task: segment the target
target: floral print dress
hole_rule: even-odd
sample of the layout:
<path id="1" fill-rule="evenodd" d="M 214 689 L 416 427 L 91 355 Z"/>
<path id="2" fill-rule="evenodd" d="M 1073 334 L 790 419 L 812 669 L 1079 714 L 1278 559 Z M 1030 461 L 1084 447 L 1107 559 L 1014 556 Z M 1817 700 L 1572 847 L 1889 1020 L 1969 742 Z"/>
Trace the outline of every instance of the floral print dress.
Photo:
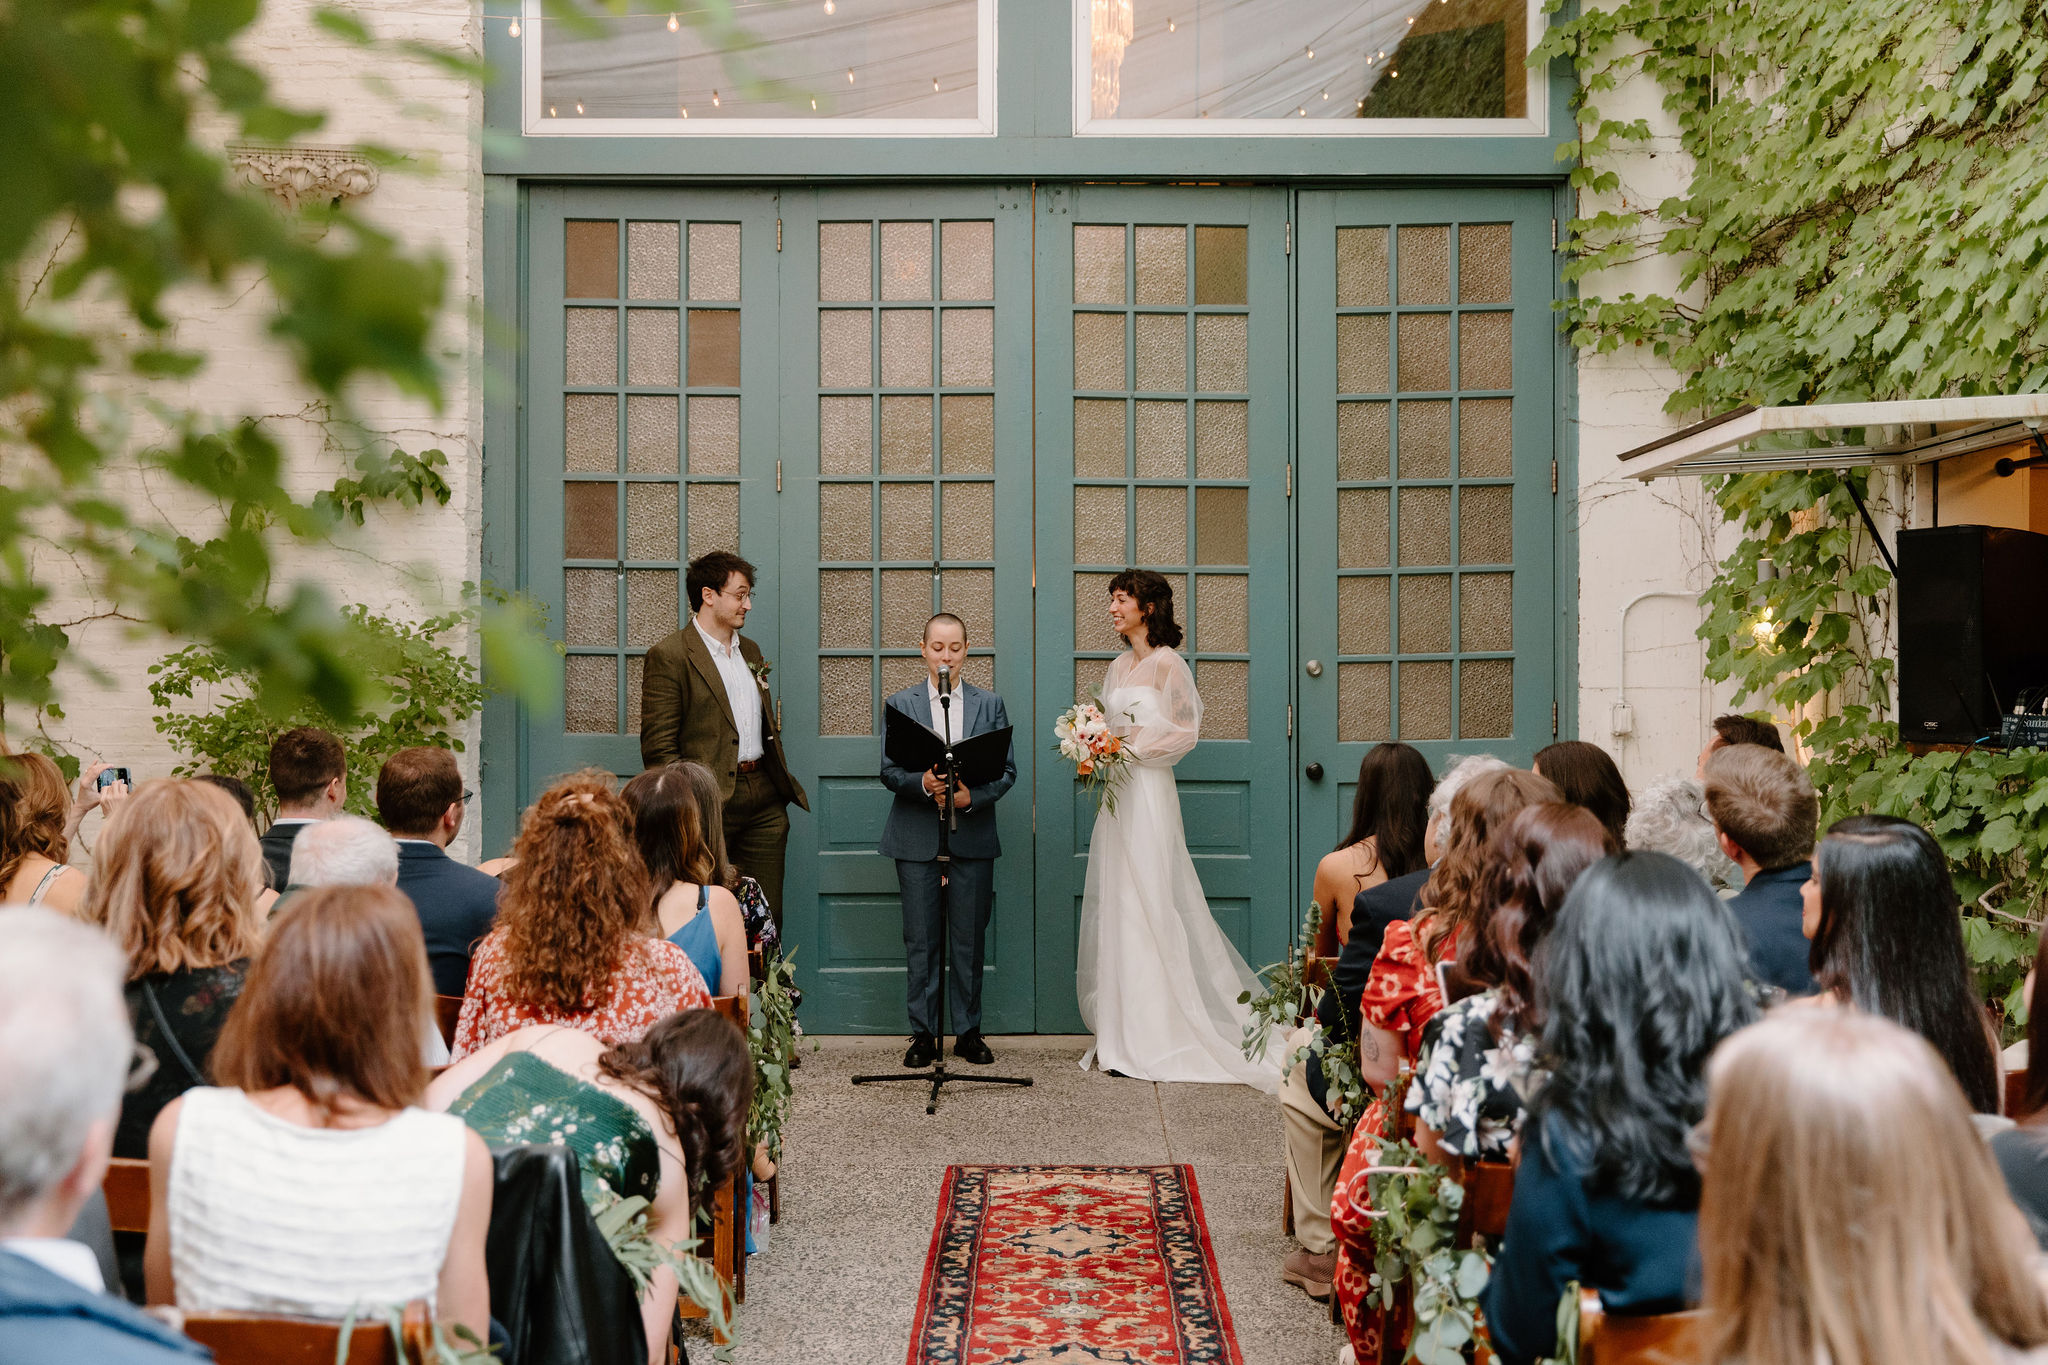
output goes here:
<path id="1" fill-rule="evenodd" d="M 1548 1074 L 1536 1065 L 1536 1038 L 1519 1032 L 1512 1021 L 1499 1017 L 1499 991 L 1489 990 L 1447 1006 L 1426 1028 L 1423 1057 L 1406 1095 L 1406 1111 L 1437 1133 L 1445 1152 L 1468 1160 L 1507 1161 L 1524 1116 L 1526 1103 Z"/>
<path id="2" fill-rule="evenodd" d="M 1377 1360 L 1386 1325 L 1376 1300 L 1368 1303 L 1374 1253 L 1367 1169 L 1376 1163 L 1389 1116 L 1383 1097 L 1370 1104 L 1355 1129 L 1340 1170 L 1331 1209 L 1332 1229 L 1338 1244 L 1334 1284 L 1349 1338 L 1359 1362 Z M 1435 966 L 1455 954 L 1457 937 L 1446 934 L 1433 955 L 1425 955 L 1410 921 L 1397 921 L 1389 925 L 1379 953 L 1375 959 L 1361 1001 L 1361 1021 L 1399 1036 L 1410 1058 L 1419 1054 L 1426 1025 L 1444 1008 Z"/>
<path id="3" fill-rule="evenodd" d="M 455 1061 L 518 1029 L 538 1025 L 559 1025 L 583 1031 L 610 1045 L 639 1040 L 654 1023 L 678 1011 L 711 1007 L 711 995 L 699 971 L 683 949 L 663 939 L 638 939 L 628 942 L 623 963 L 611 973 L 603 1005 L 571 1013 L 511 998 L 505 980 L 508 973 L 504 928 L 487 935 L 475 952 L 451 1054 Z"/>
<path id="4" fill-rule="evenodd" d="M 638 1196 L 653 1200 L 661 1168 L 655 1135 L 639 1112 L 615 1096 L 566 1073 L 531 1052 L 508 1052 L 455 1100 L 448 1109 L 493 1146 L 552 1145 L 569 1147 L 579 1158 L 583 1198 L 595 1215 L 622 1198 Z"/>

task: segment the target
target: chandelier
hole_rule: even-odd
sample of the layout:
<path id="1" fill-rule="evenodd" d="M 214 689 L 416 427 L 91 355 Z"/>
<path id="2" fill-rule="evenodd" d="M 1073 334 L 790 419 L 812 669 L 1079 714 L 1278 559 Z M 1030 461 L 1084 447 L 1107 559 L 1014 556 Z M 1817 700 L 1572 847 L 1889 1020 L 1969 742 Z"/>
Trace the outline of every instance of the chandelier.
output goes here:
<path id="1" fill-rule="evenodd" d="M 1109 118 L 1114 116 L 1120 100 L 1120 69 L 1125 49 L 1134 37 L 1134 0 L 1091 0 L 1090 27 L 1092 79 L 1092 113 L 1095 118 Z"/>

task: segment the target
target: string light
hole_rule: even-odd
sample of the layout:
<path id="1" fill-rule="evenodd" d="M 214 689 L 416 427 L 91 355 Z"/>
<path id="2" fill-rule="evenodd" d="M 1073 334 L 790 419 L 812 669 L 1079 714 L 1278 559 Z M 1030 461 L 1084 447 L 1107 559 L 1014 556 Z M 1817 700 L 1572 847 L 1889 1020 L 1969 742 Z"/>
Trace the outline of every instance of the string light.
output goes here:
<path id="1" fill-rule="evenodd" d="M 934 76 L 932 83 L 932 88 L 935 93 L 940 91 L 940 79 Z"/>
<path id="2" fill-rule="evenodd" d="M 1329 99 L 1329 93 L 1327 89 L 1321 90 L 1321 98 L 1326 101 Z"/>
<path id="3" fill-rule="evenodd" d="M 1307 59 L 1313 60 L 1315 54 L 1312 46 L 1305 49 Z"/>
<path id="4" fill-rule="evenodd" d="M 1412 26 L 1416 22 L 1416 18 L 1413 15 L 1406 18 L 1406 23 Z"/>
<path id="5" fill-rule="evenodd" d="M 1365 102 L 1362 98 L 1356 101 L 1356 106 L 1358 111 L 1363 112 Z"/>
<path id="6" fill-rule="evenodd" d="M 721 103 L 720 94 L 718 90 L 714 89 L 712 97 L 712 102 L 715 107 L 720 107 Z"/>
<path id="7" fill-rule="evenodd" d="M 676 15 L 672 13 L 668 16 L 667 29 L 672 33 L 679 31 L 679 23 Z"/>
<path id="8" fill-rule="evenodd" d="M 689 119 L 690 115 L 686 106 L 679 106 L 680 117 L 685 120 Z"/>
<path id="9" fill-rule="evenodd" d="M 1169 17 L 1167 24 L 1167 32 L 1170 34 L 1177 31 L 1177 24 L 1174 18 Z"/>
<path id="10" fill-rule="evenodd" d="M 846 76 L 848 84 L 851 85 L 855 83 L 855 73 L 853 68 L 849 67 Z"/>
<path id="11" fill-rule="evenodd" d="M 576 101 L 575 110 L 578 115 L 583 115 L 585 112 L 583 101 Z"/>
<path id="12" fill-rule="evenodd" d="M 513 38 L 518 38 L 521 34 L 521 25 L 515 17 L 510 23 L 508 29 L 509 36 Z"/>
<path id="13" fill-rule="evenodd" d="M 1304 117 L 1306 116 L 1306 107 L 1299 107 L 1296 115 Z"/>
<path id="14" fill-rule="evenodd" d="M 810 108 L 815 112 L 818 107 L 817 101 L 815 97 L 810 98 Z"/>
<path id="15" fill-rule="evenodd" d="M 548 108 L 548 114 L 551 118 L 557 116 L 557 107 L 551 104 Z"/>
<path id="16" fill-rule="evenodd" d="M 828 16 L 833 15 L 836 11 L 836 5 L 835 0 L 824 0 L 823 9 L 824 13 Z"/>
<path id="17" fill-rule="evenodd" d="M 1398 78 L 1398 70 L 1393 70 L 1389 72 L 1390 78 Z"/>

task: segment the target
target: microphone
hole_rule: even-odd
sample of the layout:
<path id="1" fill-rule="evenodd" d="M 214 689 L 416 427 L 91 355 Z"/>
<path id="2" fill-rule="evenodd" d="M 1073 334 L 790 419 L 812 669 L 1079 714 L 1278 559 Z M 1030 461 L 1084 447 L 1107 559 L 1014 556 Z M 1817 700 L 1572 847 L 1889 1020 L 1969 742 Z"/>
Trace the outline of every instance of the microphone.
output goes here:
<path id="1" fill-rule="evenodd" d="M 949 696 L 953 690 L 952 671 L 950 665 L 941 665 L 938 671 L 938 683 L 940 696 Z"/>

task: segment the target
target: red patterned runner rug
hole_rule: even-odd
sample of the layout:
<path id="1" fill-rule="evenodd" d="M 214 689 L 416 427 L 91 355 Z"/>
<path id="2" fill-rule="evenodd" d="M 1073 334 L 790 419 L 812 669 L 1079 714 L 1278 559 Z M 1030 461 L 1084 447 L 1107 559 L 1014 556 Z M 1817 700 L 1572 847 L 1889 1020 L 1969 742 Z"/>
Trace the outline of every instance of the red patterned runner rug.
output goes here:
<path id="1" fill-rule="evenodd" d="M 1191 1167 L 1173 1166 L 952 1166 L 946 1175 L 908 1358 L 913 1365 L 1242 1365 Z"/>

